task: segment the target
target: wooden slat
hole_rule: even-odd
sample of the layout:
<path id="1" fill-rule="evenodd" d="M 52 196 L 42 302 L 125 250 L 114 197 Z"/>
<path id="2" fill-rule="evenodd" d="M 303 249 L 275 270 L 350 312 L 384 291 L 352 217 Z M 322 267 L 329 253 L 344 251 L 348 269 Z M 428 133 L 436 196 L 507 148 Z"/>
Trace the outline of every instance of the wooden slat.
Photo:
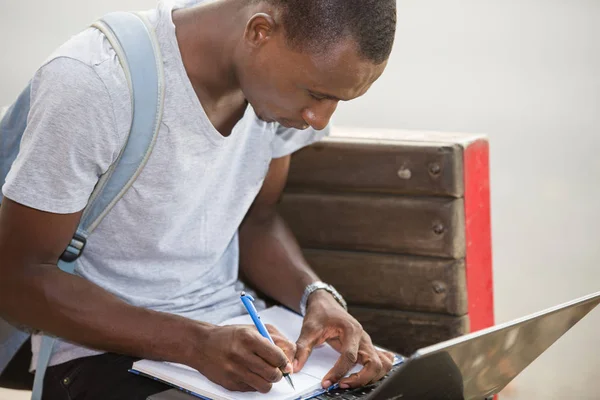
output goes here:
<path id="1" fill-rule="evenodd" d="M 464 194 L 462 160 L 462 149 L 459 145 L 411 144 L 396 142 L 383 143 L 375 141 L 333 141 L 329 140 L 312 145 L 297 152 L 292 158 L 287 187 L 296 188 L 305 188 L 330 191 L 375 192 L 460 197 Z"/>
<path id="2" fill-rule="evenodd" d="M 404 355 L 409 355 L 421 348 L 469 333 L 469 321 L 468 316 L 454 317 L 437 314 L 413 313 L 391 310 L 374 309 L 359 307 L 350 307 L 349 311 L 362 325 L 365 330 L 371 337 L 374 343 Z"/>
<path id="3" fill-rule="evenodd" d="M 304 248 L 378 251 L 383 252 L 441 257 L 459 259 L 464 257 L 464 208 L 462 199 L 440 198 L 417 198 L 397 196 L 300 193 L 286 192 L 283 197 L 279 210 Z"/>
<path id="4" fill-rule="evenodd" d="M 305 249 L 304 254 L 307 260 L 322 280 L 335 286 L 349 303 L 373 307 L 382 306 L 409 311 L 419 311 L 439 313 L 460 316 L 467 313 L 467 303 L 464 260 L 453 260 L 385 254 L 358 252 L 347 252 Z"/>

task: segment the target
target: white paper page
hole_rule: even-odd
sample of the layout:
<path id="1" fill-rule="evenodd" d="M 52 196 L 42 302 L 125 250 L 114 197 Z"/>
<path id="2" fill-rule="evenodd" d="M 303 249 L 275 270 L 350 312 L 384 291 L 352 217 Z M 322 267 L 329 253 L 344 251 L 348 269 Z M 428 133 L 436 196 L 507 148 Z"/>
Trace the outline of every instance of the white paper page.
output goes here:
<path id="1" fill-rule="evenodd" d="M 214 383 L 192 368 L 182 365 L 170 363 L 143 360 L 134 363 L 133 368 L 139 371 L 170 382 L 191 391 L 207 397 L 215 397 L 236 400 L 238 399 L 243 400 L 261 399 L 270 400 L 282 400 L 293 399 L 303 394 L 308 393 L 320 388 L 320 382 L 308 375 L 302 373 L 294 375 L 295 392 L 284 379 L 274 384 L 270 392 L 266 394 L 255 392 L 236 392 L 230 391 L 217 384 Z"/>
<path id="2" fill-rule="evenodd" d="M 313 376 L 321 381 L 324 378 L 340 357 L 340 353 L 327 344 L 314 348 L 309 358 L 300 372 Z M 363 367 L 360 365 L 356 365 L 346 374 L 348 375 L 360 371 Z"/>

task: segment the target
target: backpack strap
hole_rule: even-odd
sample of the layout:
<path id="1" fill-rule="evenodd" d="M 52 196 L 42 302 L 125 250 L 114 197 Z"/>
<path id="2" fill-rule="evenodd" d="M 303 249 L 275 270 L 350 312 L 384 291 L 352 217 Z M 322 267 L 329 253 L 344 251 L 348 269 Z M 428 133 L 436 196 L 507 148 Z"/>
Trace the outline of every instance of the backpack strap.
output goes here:
<path id="1" fill-rule="evenodd" d="M 87 238 L 116 203 L 125 193 L 137 177 L 148 159 L 157 136 L 161 121 L 164 97 L 164 76 L 159 46 L 152 28 L 143 16 L 125 12 L 110 13 L 93 25 L 104 33 L 113 46 L 121 62 L 130 88 L 133 118 L 129 138 L 117 160 L 101 178 L 91 196 L 73 240 L 61 258 L 68 264 L 68 268 L 74 268 L 74 262 L 80 255 L 85 245 Z M 157 82 L 157 85 L 148 85 L 148 82 Z M 148 59 L 152 54 L 155 62 Z M 143 36 L 150 40 L 139 40 Z"/>
<path id="2" fill-rule="evenodd" d="M 116 52 L 125 73 L 129 87 L 132 104 L 132 123 L 128 139 L 117 160 L 100 179 L 89 200 L 72 241 L 57 264 L 64 272 L 74 273 L 75 262 L 82 252 L 88 237 L 117 202 L 122 197 L 142 171 L 150 155 L 158 134 L 162 117 L 164 98 L 164 77 L 162 59 L 154 30 L 143 15 L 126 12 L 116 12 L 108 14 L 92 25 L 101 31 L 107 38 Z M 32 400 L 41 400 L 44 376 L 51 356 L 55 338 L 43 335 L 39 354 L 32 395 Z"/>
<path id="3" fill-rule="evenodd" d="M 29 334 L 18 329 L 4 320 L 0 318 L 0 377 L 10 362 L 28 339 L 30 335 Z"/>

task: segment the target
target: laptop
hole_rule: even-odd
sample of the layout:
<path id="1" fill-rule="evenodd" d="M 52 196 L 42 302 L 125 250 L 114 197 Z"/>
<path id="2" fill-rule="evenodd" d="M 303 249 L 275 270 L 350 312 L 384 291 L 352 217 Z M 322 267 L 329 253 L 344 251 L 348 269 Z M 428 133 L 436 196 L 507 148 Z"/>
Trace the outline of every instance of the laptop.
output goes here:
<path id="1" fill-rule="evenodd" d="M 469 334 L 421 349 L 395 367 L 385 378 L 374 384 L 362 388 L 351 390 L 334 389 L 315 397 L 316 400 L 336 399 L 341 400 L 483 400 L 490 399 L 499 392 L 529 365 L 600 303 L 600 291 L 519 319 Z M 176 390 L 170 390 L 148 397 L 148 400 L 190 400 L 195 398 Z"/>

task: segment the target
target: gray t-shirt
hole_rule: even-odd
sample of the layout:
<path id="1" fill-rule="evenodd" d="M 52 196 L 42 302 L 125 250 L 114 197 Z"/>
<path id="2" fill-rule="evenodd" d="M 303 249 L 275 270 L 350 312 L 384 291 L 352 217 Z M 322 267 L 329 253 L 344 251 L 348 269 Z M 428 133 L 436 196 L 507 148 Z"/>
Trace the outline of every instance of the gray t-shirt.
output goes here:
<path id="1" fill-rule="evenodd" d="M 178 47 L 171 15 L 172 6 L 162 3 L 146 14 L 155 26 L 164 61 L 166 88 L 163 118 L 156 144 L 147 164 L 138 178 L 90 237 L 76 268 L 76 273 L 133 305 L 184 316 L 192 319 L 216 323 L 244 312 L 238 293 L 243 288 L 238 279 L 238 227 L 262 185 L 271 160 L 291 153 L 322 138 L 329 131 L 296 131 L 259 120 L 250 106 L 228 137 L 222 136 L 210 123 L 187 76 Z M 53 213 L 72 213 L 83 209 L 98 179 L 116 159 L 126 139 L 131 117 L 131 107 L 127 83 L 115 53 L 104 36 L 96 28 L 89 28 L 62 45 L 37 72 L 32 82 L 31 94 L 32 104 L 20 152 L 2 189 L 5 196 L 26 206 Z M 65 342 L 58 342 L 50 365 L 99 352 Z M 34 366 L 39 352 L 40 336 L 33 337 Z"/>

